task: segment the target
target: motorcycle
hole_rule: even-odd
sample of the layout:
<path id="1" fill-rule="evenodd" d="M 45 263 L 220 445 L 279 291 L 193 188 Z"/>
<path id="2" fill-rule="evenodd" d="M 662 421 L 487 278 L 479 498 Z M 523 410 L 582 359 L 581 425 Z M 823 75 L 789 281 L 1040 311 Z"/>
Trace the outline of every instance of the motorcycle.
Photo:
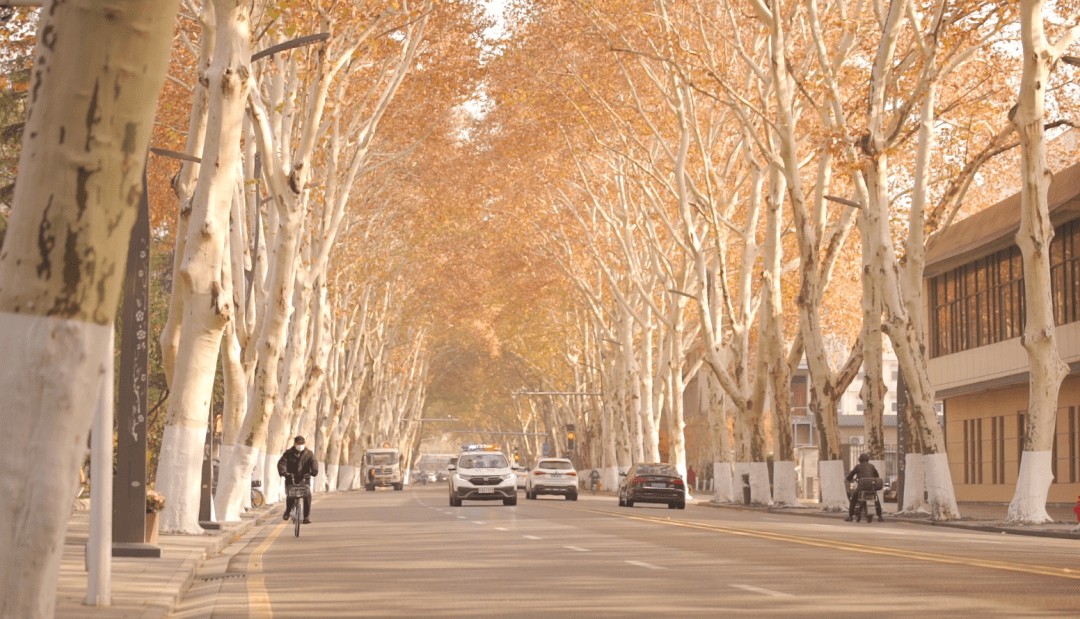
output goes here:
<path id="1" fill-rule="evenodd" d="M 861 522 L 865 515 L 867 524 L 873 521 L 873 516 L 868 509 L 868 502 L 872 500 L 875 504 L 876 510 L 881 520 L 881 505 L 879 501 L 877 492 L 883 489 L 884 486 L 882 478 L 863 478 L 858 480 L 857 485 L 854 490 L 856 494 L 856 500 L 854 517 L 857 522 Z"/>

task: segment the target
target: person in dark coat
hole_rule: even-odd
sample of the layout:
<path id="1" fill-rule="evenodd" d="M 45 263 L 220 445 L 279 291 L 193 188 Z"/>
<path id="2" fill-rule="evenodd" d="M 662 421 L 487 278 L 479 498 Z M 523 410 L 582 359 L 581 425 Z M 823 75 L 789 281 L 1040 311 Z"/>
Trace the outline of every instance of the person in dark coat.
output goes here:
<path id="1" fill-rule="evenodd" d="M 856 479 L 873 478 L 878 478 L 879 474 L 875 466 L 870 463 L 870 458 L 869 454 L 864 453 L 859 456 L 859 462 L 846 477 L 846 481 L 849 483 Z M 854 520 L 854 513 L 859 494 L 857 490 L 851 495 L 849 505 L 849 515 L 845 520 L 850 522 Z M 879 500 L 875 493 L 875 498 L 876 512 L 879 520 L 882 520 L 882 508 Z"/>
<path id="2" fill-rule="evenodd" d="M 310 524 L 310 515 L 312 499 L 310 487 L 310 478 L 318 475 L 318 466 L 311 451 L 306 449 L 304 436 L 297 436 L 294 440 L 294 445 L 284 453 L 277 463 L 278 474 L 286 481 L 286 494 L 293 486 L 302 486 L 305 490 L 304 513 L 303 524 Z M 288 496 L 283 520 L 288 520 L 292 512 L 295 498 Z"/>

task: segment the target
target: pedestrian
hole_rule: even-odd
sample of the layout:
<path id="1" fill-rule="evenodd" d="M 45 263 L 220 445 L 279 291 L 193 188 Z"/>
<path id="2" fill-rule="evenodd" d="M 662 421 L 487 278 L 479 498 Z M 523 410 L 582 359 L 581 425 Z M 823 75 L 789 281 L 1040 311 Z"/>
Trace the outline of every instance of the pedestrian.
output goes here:
<path id="1" fill-rule="evenodd" d="M 692 466 L 689 466 L 687 473 L 687 483 L 691 488 L 695 488 L 696 475 L 694 470 Z"/>
<path id="2" fill-rule="evenodd" d="M 310 524 L 310 516 L 312 497 L 310 489 L 310 478 L 318 475 L 318 465 L 310 451 L 306 449 L 304 436 L 295 436 L 293 447 L 285 451 L 277 464 L 278 473 L 286 482 L 287 501 L 283 520 L 288 520 L 295 502 L 295 498 L 289 495 L 289 490 L 295 486 L 302 486 L 305 492 L 303 524 Z"/>

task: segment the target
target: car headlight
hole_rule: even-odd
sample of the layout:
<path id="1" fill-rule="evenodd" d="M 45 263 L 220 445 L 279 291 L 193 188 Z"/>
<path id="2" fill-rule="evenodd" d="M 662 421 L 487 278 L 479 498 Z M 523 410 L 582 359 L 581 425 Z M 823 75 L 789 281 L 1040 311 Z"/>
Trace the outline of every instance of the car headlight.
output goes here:
<path id="1" fill-rule="evenodd" d="M 499 476 L 504 480 L 515 479 L 515 474 L 511 473 L 510 474 L 506 474 Z"/>
<path id="2" fill-rule="evenodd" d="M 463 476 L 459 474 L 455 474 L 454 476 L 455 480 L 460 481 L 468 481 L 468 479 Z"/>

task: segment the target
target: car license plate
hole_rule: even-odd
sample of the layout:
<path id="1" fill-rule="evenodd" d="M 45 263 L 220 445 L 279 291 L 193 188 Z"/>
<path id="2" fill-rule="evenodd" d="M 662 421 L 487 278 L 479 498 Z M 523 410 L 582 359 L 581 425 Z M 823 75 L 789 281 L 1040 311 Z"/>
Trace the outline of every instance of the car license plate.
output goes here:
<path id="1" fill-rule="evenodd" d="M 650 487 L 655 488 L 666 488 L 668 484 L 662 483 L 652 483 L 651 485 L 650 483 Z"/>
<path id="2" fill-rule="evenodd" d="M 494 492 L 494 488 L 488 487 L 483 487 L 479 489 L 479 493 L 482 494 L 493 494 Z"/>
<path id="3" fill-rule="evenodd" d="M 563 477 L 563 475 L 561 474 L 552 474 L 551 477 L 555 479 L 559 479 Z"/>

